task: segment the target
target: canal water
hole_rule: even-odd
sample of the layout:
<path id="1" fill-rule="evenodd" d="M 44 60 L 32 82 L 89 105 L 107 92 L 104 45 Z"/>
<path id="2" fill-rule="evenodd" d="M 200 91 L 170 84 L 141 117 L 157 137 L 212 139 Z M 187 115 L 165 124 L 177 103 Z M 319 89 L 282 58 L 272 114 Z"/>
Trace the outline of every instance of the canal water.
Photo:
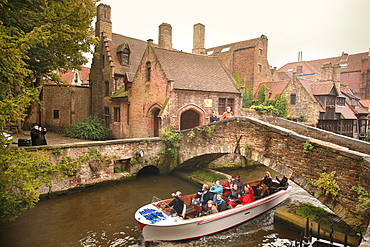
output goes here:
<path id="1" fill-rule="evenodd" d="M 73 246 L 143 246 L 141 234 L 134 217 L 135 211 L 141 206 L 151 202 L 153 196 L 163 199 L 169 198 L 171 193 L 180 190 L 185 194 L 192 193 L 200 188 L 173 176 L 146 176 L 133 181 L 92 189 L 39 202 L 35 207 L 22 214 L 16 221 L 0 226 L 0 247 L 25 246 L 39 247 Z M 264 246 L 289 246 L 294 241 L 299 239 L 301 233 L 290 229 L 274 221 L 274 211 L 270 210 L 254 220 L 220 233 L 187 242 L 165 243 L 154 244 L 157 246 Z M 232 170 L 227 172 L 234 175 L 238 172 L 244 182 L 256 179 L 262 178 L 267 170 L 275 176 L 274 172 L 265 167 L 257 166 L 252 169 Z M 290 199 L 308 197 L 308 193 L 303 192 L 296 185 Z"/>

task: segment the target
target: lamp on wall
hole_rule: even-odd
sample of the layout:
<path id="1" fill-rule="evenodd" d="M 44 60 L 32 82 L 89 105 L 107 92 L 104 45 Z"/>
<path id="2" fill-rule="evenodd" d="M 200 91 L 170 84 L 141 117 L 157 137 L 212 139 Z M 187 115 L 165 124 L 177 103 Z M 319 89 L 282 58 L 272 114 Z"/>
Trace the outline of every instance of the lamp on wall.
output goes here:
<path id="1" fill-rule="evenodd" d="M 137 152 L 136 153 L 136 157 L 139 158 L 140 158 L 144 156 L 144 152 L 145 151 L 141 150 Z"/>

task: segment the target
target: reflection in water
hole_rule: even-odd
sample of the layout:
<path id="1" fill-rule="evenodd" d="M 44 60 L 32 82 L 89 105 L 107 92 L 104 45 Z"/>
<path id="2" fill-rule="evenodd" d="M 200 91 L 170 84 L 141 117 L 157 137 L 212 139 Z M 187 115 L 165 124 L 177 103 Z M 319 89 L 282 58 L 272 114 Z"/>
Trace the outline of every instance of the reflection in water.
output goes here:
<path id="1" fill-rule="evenodd" d="M 39 202 L 35 208 L 27 211 L 14 222 L 0 226 L 0 246 L 126 246 L 139 246 L 141 242 L 140 237 L 141 233 L 134 218 L 134 214 L 138 207 L 151 202 L 153 195 L 162 199 L 170 198 L 170 193 L 180 189 L 185 194 L 192 193 L 200 189 L 195 186 L 175 177 L 169 176 L 153 176 L 110 186 L 88 190 L 78 193 L 72 194 L 49 200 Z M 300 237 L 295 233 L 273 222 L 273 211 L 269 211 L 256 219 L 218 234 L 187 242 L 168 243 L 156 244 L 156 246 L 189 246 L 284 246 L 284 242 L 289 242 L 289 247 L 291 241 Z M 251 179 L 240 171 L 230 171 L 241 173 L 243 181 L 260 178 L 265 174 L 266 167 L 260 168 L 256 167 L 256 174 Z M 247 174 L 252 174 L 252 170 L 246 170 Z"/>

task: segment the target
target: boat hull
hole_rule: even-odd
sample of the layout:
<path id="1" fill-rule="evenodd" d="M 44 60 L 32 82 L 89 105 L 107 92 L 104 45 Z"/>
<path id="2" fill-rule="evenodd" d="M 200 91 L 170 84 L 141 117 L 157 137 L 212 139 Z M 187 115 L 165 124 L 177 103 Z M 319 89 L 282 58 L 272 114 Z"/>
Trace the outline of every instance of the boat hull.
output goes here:
<path id="1" fill-rule="evenodd" d="M 177 217 L 169 217 L 159 222 L 152 224 L 145 222 L 138 212 L 149 205 L 145 206 L 138 210 L 135 215 L 136 219 L 142 227 L 142 233 L 145 241 L 176 241 L 202 237 L 220 232 L 233 227 L 250 220 L 260 215 L 281 203 L 288 198 L 288 195 L 291 190 L 291 186 L 286 190 L 280 191 L 269 196 L 245 205 L 240 206 L 214 214 L 207 216 L 199 217 L 191 219 L 184 219 Z"/>

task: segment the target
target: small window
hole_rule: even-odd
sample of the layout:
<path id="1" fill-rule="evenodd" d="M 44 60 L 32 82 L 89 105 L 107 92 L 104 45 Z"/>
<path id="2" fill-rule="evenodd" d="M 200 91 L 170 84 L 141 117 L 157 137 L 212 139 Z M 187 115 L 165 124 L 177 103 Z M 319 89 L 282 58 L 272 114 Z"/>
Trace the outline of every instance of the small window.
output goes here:
<path id="1" fill-rule="evenodd" d="M 259 56 L 262 56 L 263 54 L 263 49 L 261 48 L 260 47 L 258 52 Z"/>
<path id="2" fill-rule="evenodd" d="M 262 65 L 260 64 L 258 64 L 258 73 L 261 73 L 262 71 Z"/>
<path id="3" fill-rule="evenodd" d="M 221 114 L 226 111 L 226 107 L 231 107 L 229 108 L 234 109 L 234 99 L 232 98 L 219 98 L 218 107 L 218 112 Z"/>
<path id="4" fill-rule="evenodd" d="M 105 81 L 104 96 L 109 96 L 109 82 L 107 81 Z"/>
<path id="5" fill-rule="evenodd" d="M 288 73 L 293 71 L 295 69 L 291 68 L 287 70 Z"/>
<path id="6" fill-rule="evenodd" d="M 53 119 L 59 119 L 60 117 L 59 112 L 60 114 L 60 111 L 56 109 L 54 109 L 53 112 Z"/>
<path id="7" fill-rule="evenodd" d="M 230 49 L 230 47 L 226 47 L 222 49 L 221 52 L 221 53 L 225 53 L 229 51 Z"/>
<path id="8" fill-rule="evenodd" d="M 151 80 L 151 62 L 148 61 L 146 64 L 146 80 L 149 81 Z"/>
<path id="9" fill-rule="evenodd" d="M 344 63 L 346 64 L 339 64 L 341 68 L 348 68 L 348 63 Z"/>
<path id="10" fill-rule="evenodd" d="M 116 122 L 120 122 L 121 117 L 120 116 L 120 108 L 118 107 L 114 107 L 114 121 Z"/>
<path id="11" fill-rule="evenodd" d="M 105 125 L 108 129 L 110 126 L 109 126 L 110 124 L 110 114 L 109 107 L 104 107 L 104 119 Z"/>
<path id="12" fill-rule="evenodd" d="M 211 51 L 207 51 L 207 55 L 212 55 L 214 51 L 212 49 Z"/>
<path id="13" fill-rule="evenodd" d="M 292 105 L 296 105 L 296 94 L 291 94 L 290 97 L 290 104 Z"/>

